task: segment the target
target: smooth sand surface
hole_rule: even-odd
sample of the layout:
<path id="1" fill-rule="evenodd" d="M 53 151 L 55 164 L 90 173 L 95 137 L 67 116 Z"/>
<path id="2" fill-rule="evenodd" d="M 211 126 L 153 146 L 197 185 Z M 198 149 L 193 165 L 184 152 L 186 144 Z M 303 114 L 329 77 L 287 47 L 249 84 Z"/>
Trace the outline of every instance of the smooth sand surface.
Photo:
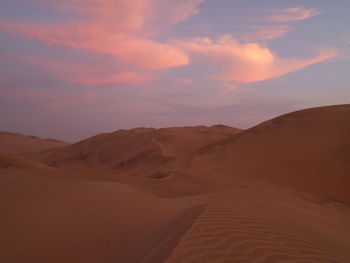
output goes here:
<path id="1" fill-rule="evenodd" d="M 28 155 L 0 154 L 0 262 L 71 263 L 75 262 L 97 263 L 224 262 L 276 262 L 350 262 L 350 104 L 299 111 L 281 116 L 244 131 L 222 125 L 156 129 L 140 128 L 101 134 L 71 145 L 48 149 Z"/>
<path id="2" fill-rule="evenodd" d="M 1 196 L 0 201 L 1 219 L 0 262 L 16 263 L 21 262 L 116 262 L 162 262 L 170 253 L 178 238 L 189 226 L 200 210 L 199 202 L 179 203 L 143 193 L 130 187 L 116 183 L 73 181 L 47 178 L 31 173 L 5 173 L 1 169 L 0 174 L 0 190 Z"/>
<path id="3" fill-rule="evenodd" d="M 350 205 L 322 197 L 266 183 L 261 183 L 253 180 L 239 179 L 230 185 L 231 189 L 196 195 L 174 197 L 169 199 L 149 194 L 129 186 L 109 181 L 89 181 L 61 177 L 59 173 L 43 171 L 0 170 L 1 186 L 0 208 L 3 215 L 0 220 L 1 230 L 1 262 L 172 262 L 341 262 L 348 263 L 350 258 Z"/>

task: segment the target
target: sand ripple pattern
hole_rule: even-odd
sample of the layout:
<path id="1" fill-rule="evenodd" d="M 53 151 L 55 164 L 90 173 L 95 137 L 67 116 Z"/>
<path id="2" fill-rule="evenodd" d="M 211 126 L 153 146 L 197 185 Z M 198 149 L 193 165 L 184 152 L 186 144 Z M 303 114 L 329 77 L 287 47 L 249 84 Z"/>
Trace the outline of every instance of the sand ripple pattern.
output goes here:
<path id="1" fill-rule="evenodd" d="M 288 217 L 277 218 L 271 210 L 271 214 L 267 211 L 252 210 L 241 208 L 237 209 L 233 205 L 223 206 L 214 204 L 207 207 L 187 232 L 181 239 L 179 244 L 173 251 L 166 263 L 189 263 L 212 262 L 228 263 L 241 262 L 262 262 L 266 263 L 273 262 L 307 263 L 315 262 L 320 263 L 345 262 L 343 257 L 339 258 L 337 252 L 329 248 L 329 242 L 326 237 L 309 227 L 301 226 L 288 221 Z"/>

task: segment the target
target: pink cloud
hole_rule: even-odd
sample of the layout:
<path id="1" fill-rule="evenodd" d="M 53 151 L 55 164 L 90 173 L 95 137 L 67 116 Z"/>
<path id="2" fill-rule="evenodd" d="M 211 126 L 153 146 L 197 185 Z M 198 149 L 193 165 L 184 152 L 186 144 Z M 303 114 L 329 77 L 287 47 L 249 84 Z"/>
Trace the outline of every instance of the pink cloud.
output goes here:
<path id="1" fill-rule="evenodd" d="M 24 25 L 15 23 L 7 26 L 7 30 L 17 33 L 28 39 L 37 39 L 49 45 L 59 45 L 91 51 L 100 54 L 108 54 L 130 65 L 146 70 L 157 70 L 186 65 L 189 63 L 187 55 L 184 51 L 174 46 L 164 43 L 157 42 L 150 39 L 120 34 L 111 34 L 98 29 L 93 25 L 87 25 L 83 30 L 80 26 L 75 27 L 72 25 L 69 27 L 51 27 Z"/>
<path id="2" fill-rule="evenodd" d="M 187 54 L 182 50 L 168 43 L 153 40 L 152 35 L 158 32 L 158 24 L 162 22 L 174 25 L 187 19 L 198 12 L 197 6 L 204 0 L 181 0 L 177 1 L 169 0 L 97 0 L 53 1 L 31 0 L 38 4 L 55 10 L 74 14 L 74 20 L 67 20 L 67 22 L 58 22 L 47 25 L 16 21 L 3 21 L 0 26 L 0 30 L 18 34 L 28 39 L 35 39 L 50 45 L 64 46 L 78 49 L 82 49 L 100 54 L 108 54 L 131 66 L 146 70 L 159 70 L 186 65 L 189 63 Z"/>
<path id="3" fill-rule="evenodd" d="M 211 78 L 219 80 L 246 83 L 265 80 L 273 78 L 295 71 L 302 69 L 308 66 L 328 59 L 336 55 L 335 50 L 326 49 L 321 51 L 317 56 L 304 59 L 281 59 L 268 48 L 262 46 L 257 43 L 251 43 L 241 44 L 229 35 L 225 35 L 214 41 L 209 38 L 199 38 L 183 41 L 177 41 L 177 44 L 189 52 L 192 62 L 201 65 L 211 64 L 210 68 L 212 72 Z"/>
<path id="4" fill-rule="evenodd" d="M 263 19 L 264 21 L 277 22 L 286 22 L 299 21 L 303 20 L 308 19 L 314 16 L 319 15 L 323 12 L 315 8 L 307 8 L 300 6 L 284 9 L 273 9 L 269 11 L 272 15 L 264 17 Z"/>

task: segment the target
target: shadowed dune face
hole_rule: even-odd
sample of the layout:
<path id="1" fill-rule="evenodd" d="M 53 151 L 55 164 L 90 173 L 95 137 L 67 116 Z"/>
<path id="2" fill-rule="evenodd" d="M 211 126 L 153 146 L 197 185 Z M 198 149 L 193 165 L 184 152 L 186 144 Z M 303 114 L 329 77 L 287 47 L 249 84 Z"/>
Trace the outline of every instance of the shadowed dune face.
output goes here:
<path id="1" fill-rule="evenodd" d="M 28 136 L 20 134 L 5 132 L 0 131 L 0 153 L 12 153 L 10 154 L 18 153 L 34 153 L 48 149 L 53 148 L 59 147 L 63 147 L 69 145 L 68 143 L 52 139 L 44 139 L 34 136 Z"/>
<path id="2" fill-rule="evenodd" d="M 298 111 L 272 119 L 223 141 L 210 145 L 191 157 L 191 161 L 186 162 L 185 169 L 188 173 L 199 174 L 218 174 L 232 176 L 239 176 L 267 181 L 305 191 L 325 195 L 340 200 L 350 202 L 350 148 L 350 105 L 339 105 Z"/>

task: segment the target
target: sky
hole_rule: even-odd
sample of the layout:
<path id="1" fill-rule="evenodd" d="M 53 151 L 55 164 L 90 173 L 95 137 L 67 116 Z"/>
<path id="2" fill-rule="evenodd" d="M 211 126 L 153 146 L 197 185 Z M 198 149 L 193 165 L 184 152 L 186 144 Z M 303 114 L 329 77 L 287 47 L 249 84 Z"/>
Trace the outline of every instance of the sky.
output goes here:
<path id="1" fill-rule="evenodd" d="M 223 124 L 244 129 L 287 112 L 319 106 L 350 103 L 349 71 L 350 67 L 350 0 L 296 0 L 290 1 L 268 0 L 52 0 L 0 0 L 0 130 L 54 138 L 73 142 L 99 133 L 138 127 L 163 127 Z"/>

